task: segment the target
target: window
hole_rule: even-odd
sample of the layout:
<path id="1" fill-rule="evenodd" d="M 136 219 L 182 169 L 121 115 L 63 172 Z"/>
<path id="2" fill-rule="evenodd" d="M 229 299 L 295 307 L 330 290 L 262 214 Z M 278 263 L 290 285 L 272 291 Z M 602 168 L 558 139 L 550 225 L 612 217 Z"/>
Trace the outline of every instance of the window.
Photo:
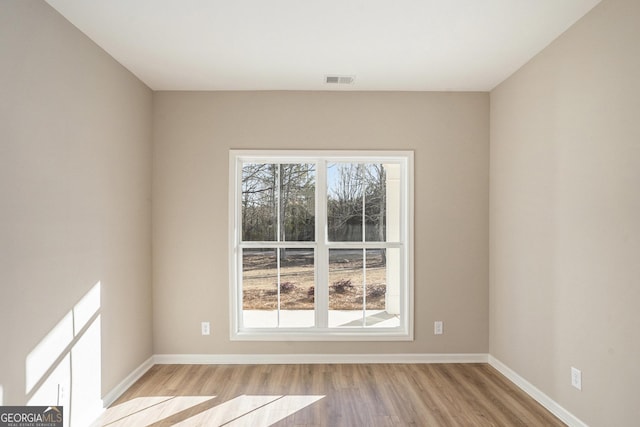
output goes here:
<path id="1" fill-rule="evenodd" d="M 231 338 L 241 340 L 411 340 L 413 332 L 413 250 L 412 237 L 413 215 L 413 152 L 248 151 L 231 150 L 230 155 L 230 294 Z"/>

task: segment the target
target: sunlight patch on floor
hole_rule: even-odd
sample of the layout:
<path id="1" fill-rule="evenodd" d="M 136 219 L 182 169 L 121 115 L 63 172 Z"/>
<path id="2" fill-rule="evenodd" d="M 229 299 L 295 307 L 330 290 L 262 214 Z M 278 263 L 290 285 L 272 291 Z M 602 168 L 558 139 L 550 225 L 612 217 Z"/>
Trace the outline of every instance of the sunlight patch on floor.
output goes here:
<path id="1" fill-rule="evenodd" d="M 109 408 L 94 425 L 113 427 L 134 427 L 150 425 L 207 401 L 216 397 L 214 396 L 153 396 L 137 398 Z"/>
<path id="2" fill-rule="evenodd" d="M 203 426 L 238 426 L 267 427 L 322 399 L 324 395 L 276 395 L 272 396 L 264 395 L 242 395 L 214 407 L 175 425 L 184 427 Z"/>

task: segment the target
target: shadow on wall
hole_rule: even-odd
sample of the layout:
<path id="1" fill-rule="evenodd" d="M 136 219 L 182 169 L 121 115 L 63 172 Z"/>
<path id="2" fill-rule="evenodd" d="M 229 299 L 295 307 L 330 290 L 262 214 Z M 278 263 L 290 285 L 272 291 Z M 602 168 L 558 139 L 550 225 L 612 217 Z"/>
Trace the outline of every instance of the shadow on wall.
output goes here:
<path id="1" fill-rule="evenodd" d="M 103 403 L 101 399 L 101 283 L 97 282 L 37 345 L 25 358 L 25 380 L 27 404 L 31 406 L 47 406 L 60 405 L 64 407 L 64 426 L 87 426 L 103 412 Z"/>

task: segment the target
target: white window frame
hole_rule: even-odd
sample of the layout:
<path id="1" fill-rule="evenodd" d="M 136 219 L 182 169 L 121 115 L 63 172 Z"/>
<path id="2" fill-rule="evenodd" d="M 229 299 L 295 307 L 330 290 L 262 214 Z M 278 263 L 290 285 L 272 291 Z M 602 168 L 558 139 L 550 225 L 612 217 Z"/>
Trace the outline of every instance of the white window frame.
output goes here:
<path id="1" fill-rule="evenodd" d="M 412 151 L 378 151 L 360 150 L 356 151 L 316 150 L 229 150 L 229 291 L 230 339 L 236 341 L 412 341 L 414 337 L 414 245 L 413 238 L 414 216 L 414 175 Z M 242 184 L 242 162 L 279 163 L 315 163 L 323 165 L 330 162 L 355 162 L 378 163 L 393 162 L 401 165 L 400 244 L 395 245 L 384 242 L 328 242 L 327 227 L 316 220 L 315 242 L 270 242 L 270 247 L 301 247 L 314 248 L 316 284 L 315 326 L 310 328 L 246 328 L 242 326 L 242 247 L 251 247 L 253 243 L 241 242 L 242 212 L 241 204 Z M 328 328 L 328 287 L 325 293 L 318 284 L 328 282 L 328 268 L 322 268 L 319 264 L 328 265 L 328 249 L 353 247 L 364 248 L 378 248 L 384 246 L 401 248 L 400 281 L 400 326 L 391 328 L 364 327 L 350 328 Z M 316 178 L 315 207 L 317 219 L 326 217 L 326 172 L 318 166 Z"/>

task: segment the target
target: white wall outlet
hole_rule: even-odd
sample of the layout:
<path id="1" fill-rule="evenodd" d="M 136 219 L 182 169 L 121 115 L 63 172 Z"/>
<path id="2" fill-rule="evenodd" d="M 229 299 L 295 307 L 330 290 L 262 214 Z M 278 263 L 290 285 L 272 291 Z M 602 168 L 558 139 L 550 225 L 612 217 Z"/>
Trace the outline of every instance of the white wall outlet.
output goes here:
<path id="1" fill-rule="evenodd" d="M 572 367 L 571 368 L 571 385 L 580 391 L 582 386 L 581 371 L 576 368 Z"/>
<path id="2" fill-rule="evenodd" d="M 204 335 L 210 335 L 210 323 L 208 322 L 201 322 L 201 334 Z"/>
<path id="3" fill-rule="evenodd" d="M 435 321 L 434 324 L 434 333 L 435 335 L 439 335 L 443 334 L 443 321 Z"/>
<path id="4" fill-rule="evenodd" d="M 58 392 L 57 401 L 56 405 L 59 406 L 63 405 L 64 401 L 64 388 L 62 384 L 58 384 Z"/>

